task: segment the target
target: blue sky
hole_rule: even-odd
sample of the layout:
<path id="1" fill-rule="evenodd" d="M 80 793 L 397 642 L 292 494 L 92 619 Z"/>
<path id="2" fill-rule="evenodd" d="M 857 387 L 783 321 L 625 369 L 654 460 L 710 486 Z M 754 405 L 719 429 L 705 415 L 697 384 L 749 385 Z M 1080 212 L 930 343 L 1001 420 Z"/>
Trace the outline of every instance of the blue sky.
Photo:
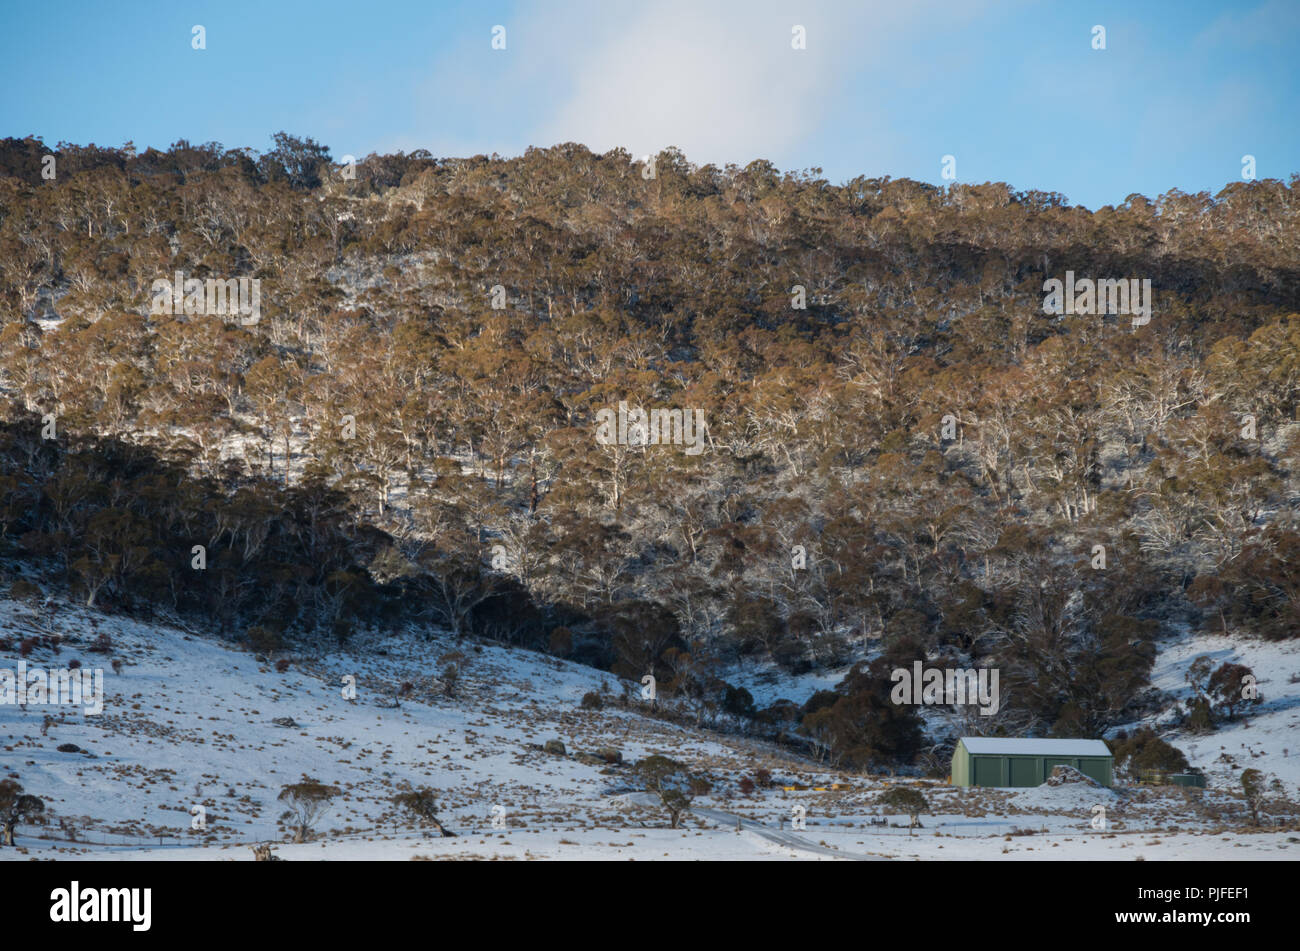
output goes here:
<path id="1" fill-rule="evenodd" d="M 1241 177 L 1242 155 L 1255 155 L 1258 177 L 1288 179 L 1300 166 L 1300 0 L 1137 2 L 793 0 L 551 0 L 547 2 L 392 0 L 94 2 L 36 3 L 0 0 L 0 136 L 38 134 L 47 141 L 164 147 L 181 138 L 266 149 L 275 130 L 315 137 L 340 155 L 425 148 L 436 155 L 517 154 L 528 146 L 578 140 L 600 152 L 619 145 L 637 156 L 675 144 L 696 164 L 770 160 L 782 168 L 820 167 L 836 183 L 858 175 L 909 177 L 940 184 L 943 156 L 954 155 L 957 182 L 1006 181 L 1018 188 L 1058 191 L 1088 207 L 1117 203 L 1133 192 L 1216 191 Z M 806 28 L 806 50 L 790 48 L 795 24 Z M 492 28 L 505 26 L 506 50 L 491 49 Z M 195 24 L 206 28 L 206 50 L 190 46 Z M 1106 29 L 1106 50 L 1092 49 L 1093 26 Z"/>

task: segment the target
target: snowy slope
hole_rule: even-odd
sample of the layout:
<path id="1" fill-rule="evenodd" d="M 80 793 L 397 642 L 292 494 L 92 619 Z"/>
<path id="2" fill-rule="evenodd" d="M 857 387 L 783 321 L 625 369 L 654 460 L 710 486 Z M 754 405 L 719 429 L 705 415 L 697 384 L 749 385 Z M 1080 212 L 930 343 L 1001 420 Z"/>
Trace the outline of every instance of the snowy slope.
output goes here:
<path id="1" fill-rule="evenodd" d="M 824 859 L 847 857 L 1132 857 L 1240 857 L 1243 847 L 1263 858 L 1295 857 L 1294 832 L 1241 833 L 1243 809 L 1232 793 L 1212 790 L 1195 806 L 1175 792 L 1066 787 L 1023 790 L 963 790 L 919 780 L 932 810 L 915 836 L 903 817 L 883 815 L 875 800 L 890 780 L 840 774 L 759 741 L 695 731 L 653 718 L 637 699 L 625 710 L 615 700 L 624 686 L 609 674 L 533 653 L 424 634 L 359 636 L 351 648 L 292 655 L 284 673 L 233 645 L 161 624 L 151 625 L 62 605 L 54 612 L 0 600 L 0 669 L 17 667 L 19 639 L 53 633 L 67 638 L 58 652 L 39 646 L 24 659 L 29 666 L 64 667 L 73 659 L 104 670 L 105 708 L 99 717 L 51 707 L 0 705 L 0 776 L 14 777 L 49 804 L 47 824 L 19 827 L 17 850 L 0 849 L 0 858 L 54 857 L 250 860 L 250 844 L 273 840 L 286 858 L 341 858 Z M 628 767 L 580 761 L 575 754 L 615 747 L 627 762 L 658 752 L 686 762 L 714 782 L 682 829 L 669 830 L 662 811 L 646 804 Z M 279 789 L 307 774 L 342 789 L 311 843 L 289 846 Z M 429 786 L 439 793 L 439 817 L 458 837 L 433 839 L 393 807 L 391 796 L 407 786 Z M 1242 728 L 1258 741 L 1283 736 L 1294 708 L 1282 705 Z M 466 656 L 455 700 L 440 695 L 440 658 L 455 649 Z M 763 766 L 777 778 L 772 787 L 743 797 L 736 784 Z M 603 711 L 580 710 L 582 695 L 609 685 L 609 701 Z M 1111 824 L 1102 832 L 1091 828 L 1095 804 L 1105 804 Z M 539 748 L 550 739 L 562 740 L 569 755 L 557 756 Z M 206 829 L 190 829 L 195 805 L 206 810 Z M 100 634 L 112 639 L 107 654 L 88 650 Z M 344 676 L 356 677 L 356 700 L 344 698 Z M 798 806 L 806 815 L 807 829 L 790 831 Z M 393 700 L 404 683 L 411 687 L 399 706 Z M 85 752 L 59 752 L 69 742 Z"/>
<path id="2" fill-rule="evenodd" d="M 1293 641 L 1274 643 L 1233 639 L 1220 636 L 1188 635 L 1167 646 L 1159 655 L 1152 676 L 1153 685 L 1184 702 L 1192 695 L 1184 677 L 1188 668 L 1199 656 L 1209 656 L 1216 668 L 1225 662 L 1243 664 L 1255 672 L 1261 702 L 1248 714 L 1218 726 L 1214 733 L 1199 735 L 1176 729 L 1166 738 L 1186 754 L 1191 765 L 1203 769 L 1211 785 L 1235 785 L 1242 770 L 1253 766 L 1279 779 L 1294 793 L 1300 785 L 1300 645 Z"/>

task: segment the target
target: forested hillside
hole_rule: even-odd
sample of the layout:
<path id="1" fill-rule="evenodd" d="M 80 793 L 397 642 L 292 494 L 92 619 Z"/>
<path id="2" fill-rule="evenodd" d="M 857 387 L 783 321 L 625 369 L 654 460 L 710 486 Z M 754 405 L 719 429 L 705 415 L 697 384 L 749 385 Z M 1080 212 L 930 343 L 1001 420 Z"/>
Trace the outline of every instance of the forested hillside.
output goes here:
<path id="1" fill-rule="evenodd" d="M 920 660 L 1001 669 L 1005 702 L 985 731 L 1095 735 L 1146 710 L 1157 642 L 1189 627 L 1247 639 L 1300 635 L 1300 178 L 1231 184 L 1217 195 L 1171 193 L 1092 211 L 1001 183 L 937 188 L 908 180 L 858 178 L 841 186 L 757 161 L 743 168 L 696 167 L 671 149 L 648 163 L 567 144 L 514 159 L 379 155 L 343 165 L 315 142 L 280 134 L 267 154 L 180 142 L 166 152 L 0 141 L 0 543 L 10 582 L 63 589 L 105 610 L 176 614 L 267 650 L 306 636 L 348 637 L 359 625 L 430 624 L 569 657 L 635 679 L 653 671 L 663 695 L 805 737 L 842 764 L 908 763 L 922 742 L 916 713 L 889 702 L 888 669 Z M 1119 315 L 1043 313 L 1045 281 L 1077 278 L 1151 280 L 1150 322 Z M 865 662 L 832 691 L 761 710 L 718 675 L 739 665 L 773 663 L 793 674 Z M 703 413 L 702 449 L 598 439 L 598 413 L 620 405 Z M 183 278 L 260 281 L 259 319 L 153 308 L 154 284 Z"/>

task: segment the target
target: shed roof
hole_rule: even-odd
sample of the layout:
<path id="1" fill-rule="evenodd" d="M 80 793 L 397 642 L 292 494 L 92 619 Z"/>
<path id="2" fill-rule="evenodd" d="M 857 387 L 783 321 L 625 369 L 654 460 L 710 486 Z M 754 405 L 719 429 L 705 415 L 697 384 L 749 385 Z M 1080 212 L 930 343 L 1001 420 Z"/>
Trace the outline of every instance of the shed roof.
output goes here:
<path id="1" fill-rule="evenodd" d="M 1007 738 L 991 737 L 962 737 L 960 741 L 969 754 L 976 755 L 1011 755 L 1089 757 L 1101 756 L 1109 758 L 1112 754 L 1103 741 L 1095 739 Z"/>

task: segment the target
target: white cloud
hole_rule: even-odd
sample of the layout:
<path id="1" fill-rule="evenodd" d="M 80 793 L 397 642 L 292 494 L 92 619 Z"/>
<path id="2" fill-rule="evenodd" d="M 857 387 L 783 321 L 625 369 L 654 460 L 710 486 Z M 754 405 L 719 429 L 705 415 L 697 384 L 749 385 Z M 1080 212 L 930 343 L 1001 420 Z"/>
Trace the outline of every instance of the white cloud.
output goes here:
<path id="1" fill-rule="evenodd" d="M 621 146 L 637 157 L 671 145 L 681 148 L 693 163 L 745 163 L 761 156 L 781 164 L 796 145 L 845 111 L 844 89 L 860 71 L 887 69 L 889 60 L 906 56 L 905 31 L 931 24 L 940 14 L 937 0 L 901 4 L 870 0 L 783 4 L 765 0 L 664 0 L 659 3 L 604 2 L 545 6 L 507 20 L 508 49 L 501 53 L 487 53 L 487 28 L 440 66 L 430 89 L 485 104 L 491 123 L 480 129 L 479 151 L 509 151 L 523 143 L 542 146 L 577 141 L 599 152 Z M 888 135 L 874 103 L 849 102 L 857 134 Z M 806 27 L 806 50 L 792 49 L 792 27 Z"/>
<path id="2" fill-rule="evenodd" d="M 606 31 L 606 42 L 581 51 L 568 63 L 574 91 L 538 129 L 544 141 L 578 140 L 599 151 L 620 145 L 639 155 L 675 144 L 696 162 L 744 161 L 759 155 L 772 156 L 815 129 L 824 117 L 835 58 L 824 15 L 797 19 L 728 2 L 705 10 L 697 4 L 674 2 L 640 9 L 638 15 Z M 792 28 L 797 23 L 808 30 L 808 49 L 791 49 Z"/>

